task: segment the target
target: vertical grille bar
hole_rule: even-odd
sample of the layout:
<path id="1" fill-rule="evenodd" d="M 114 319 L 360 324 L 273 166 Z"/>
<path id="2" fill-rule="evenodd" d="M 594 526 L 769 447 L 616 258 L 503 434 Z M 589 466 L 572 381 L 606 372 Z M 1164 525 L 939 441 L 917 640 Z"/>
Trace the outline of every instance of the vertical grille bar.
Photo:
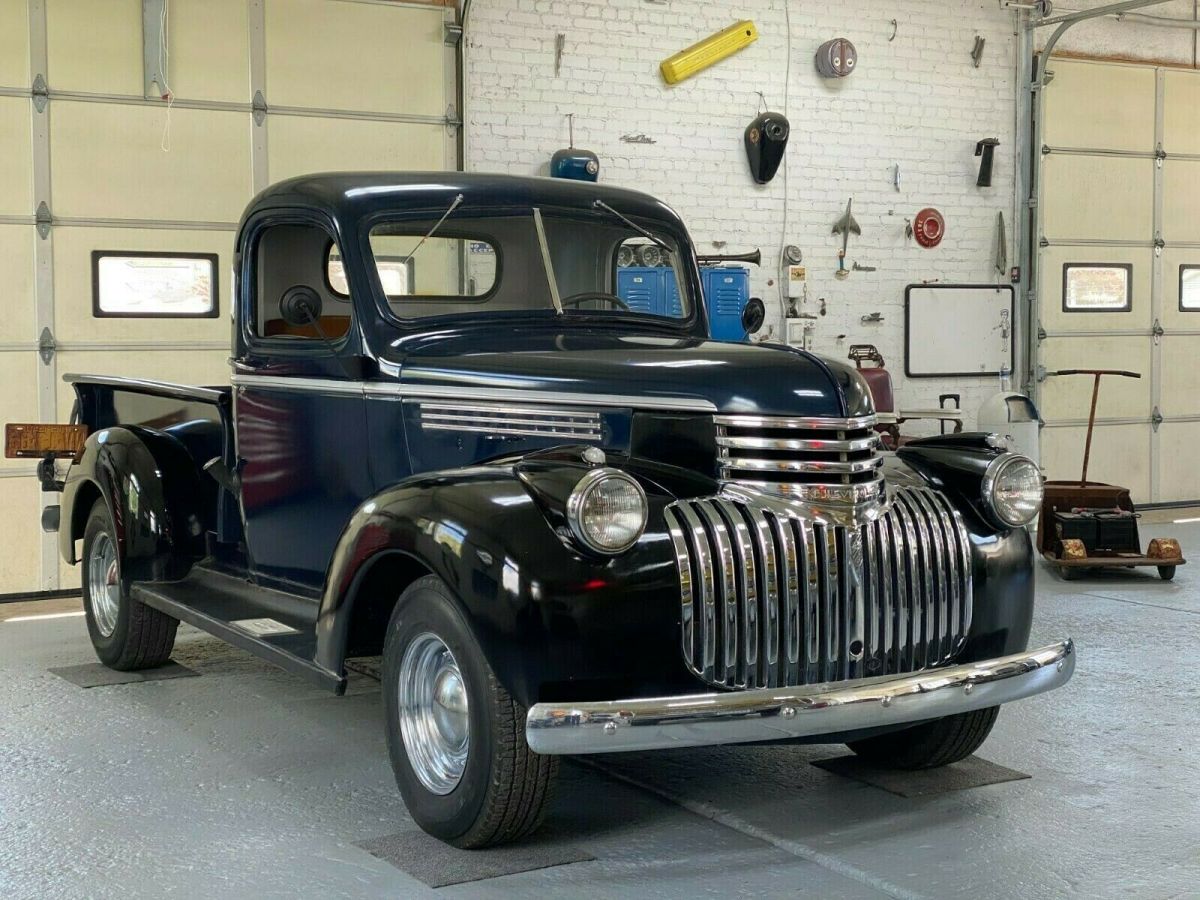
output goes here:
<path id="1" fill-rule="evenodd" d="M 770 523 L 762 510 L 747 507 L 743 511 L 750 517 L 750 531 L 754 539 L 761 565 L 762 613 L 761 620 L 763 636 L 762 655 L 762 669 L 765 679 L 761 683 L 768 687 L 780 686 L 779 668 L 780 620 L 780 592 L 776 556 L 776 546 Z"/>
<path id="2" fill-rule="evenodd" d="M 666 525 L 680 579 L 681 648 L 687 668 L 709 683 L 727 688 L 809 684 L 917 670 L 945 663 L 959 651 L 970 626 L 972 607 L 972 548 L 963 519 L 947 498 L 930 488 L 897 488 L 891 506 L 878 520 L 849 528 L 800 518 L 792 509 L 727 496 L 675 502 L 666 509 Z"/>
<path id="3" fill-rule="evenodd" d="M 715 678 L 715 659 L 717 627 L 716 614 L 716 580 L 712 564 L 713 560 L 705 528 L 690 504 L 680 504 L 678 508 L 688 526 L 692 537 L 692 545 L 695 549 L 700 582 L 701 604 L 701 646 L 698 650 L 700 657 L 693 671 L 699 670 L 698 674 L 707 682 L 713 683 Z"/>

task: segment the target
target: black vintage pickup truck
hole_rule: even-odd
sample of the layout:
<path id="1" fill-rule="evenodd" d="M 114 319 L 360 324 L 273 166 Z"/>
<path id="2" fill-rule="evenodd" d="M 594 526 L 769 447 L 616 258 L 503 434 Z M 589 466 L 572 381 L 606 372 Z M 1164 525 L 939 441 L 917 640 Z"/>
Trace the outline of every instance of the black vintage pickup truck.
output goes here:
<path id="1" fill-rule="evenodd" d="M 191 624 L 340 693 L 349 657 L 380 656 L 391 764 L 413 818 L 429 832 L 462 847 L 514 840 L 538 826 L 560 755 L 748 742 L 842 742 L 882 766 L 938 767 L 972 753 L 987 737 L 1001 704 L 1065 684 L 1075 667 L 1071 640 L 1027 650 L 1033 603 L 1033 556 L 1025 527 L 1040 508 L 1039 469 L 988 434 L 919 439 L 888 455 L 881 450 L 868 392 L 852 368 L 792 348 L 710 341 L 695 251 L 678 216 L 651 196 L 590 183 L 458 173 L 314 175 L 280 183 L 253 200 L 236 240 L 231 385 L 196 387 L 70 374 L 78 399 L 74 421 L 89 434 L 62 481 L 60 514 L 47 516 L 68 562 L 82 562 L 87 627 L 100 660 L 119 670 L 158 666 L 170 657 L 178 621 Z M 676 298 L 664 309 L 617 285 L 618 256 L 654 245 Z"/>

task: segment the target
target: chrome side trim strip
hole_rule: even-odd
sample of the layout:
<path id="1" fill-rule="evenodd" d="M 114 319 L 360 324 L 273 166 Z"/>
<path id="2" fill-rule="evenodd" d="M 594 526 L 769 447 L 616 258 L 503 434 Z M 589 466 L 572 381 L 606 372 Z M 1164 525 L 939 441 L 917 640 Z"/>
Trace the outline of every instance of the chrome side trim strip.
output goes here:
<path id="1" fill-rule="evenodd" d="M 539 703 L 530 708 L 526 721 L 526 739 L 533 752 L 549 755 L 661 749 L 774 740 L 841 734 L 867 728 L 903 725 L 1012 702 L 1066 685 L 1074 672 L 1076 652 L 1072 641 L 1067 639 L 1048 646 L 1003 657 L 900 676 L 887 676 L 837 684 L 823 684 L 797 688 L 769 688 L 737 692 L 577 703 Z"/>
<path id="2" fill-rule="evenodd" d="M 599 414 L 594 411 L 505 406 L 441 404 L 419 403 L 417 407 L 422 429 L 429 431 L 449 431 L 572 439 L 597 440 L 601 439 L 601 422 Z"/>
<path id="3" fill-rule="evenodd" d="M 393 382 L 355 382 L 302 377 L 237 374 L 230 379 L 235 386 L 271 388 L 281 390 L 326 393 L 363 394 L 368 398 L 393 399 L 447 398 L 472 401 L 505 401 L 529 404 L 552 404 L 588 407 L 612 407 L 713 413 L 717 407 L 709 401 L 700 398 L 597 394 L 577 394 L 555 391 L 459 385 L 421 384 L 410 385 Z"/>
<path id="4" fill-rule="evenodd" d="M 195 400 L 210 403 L 219 402 L 226 394 L 218 389 L 173 383 L 104 375 L 95 375 L 75 373 L 67 373 L 62 376 L 63 381 L 69 384 L 85 383 L 105 386 L 137 393 L 155 394 L 180 399 Z"/>

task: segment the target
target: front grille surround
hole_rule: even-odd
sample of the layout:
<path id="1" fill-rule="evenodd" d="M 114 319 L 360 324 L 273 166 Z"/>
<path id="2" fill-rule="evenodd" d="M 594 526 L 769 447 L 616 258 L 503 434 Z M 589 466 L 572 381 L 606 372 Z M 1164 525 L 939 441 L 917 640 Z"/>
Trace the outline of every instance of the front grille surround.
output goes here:
<path id="1" fill-rule="evenodd" d="M 677 501 L 667 507 L 666 516 L 680 580 L 682 652 L 687 668 L 710 685 L 733 689 L 803 685 L 917 671 L 950 661 L 960 650 L 970 626 L 973 591 L 969 537 L 960 514 L 941 493 L 927 488 L 903 487 L 893 492 L 889 506 L 874 520 L 853 525 L 814 521 L 797 507 L 765 494 L 756 500 L 744 493 Z"/>

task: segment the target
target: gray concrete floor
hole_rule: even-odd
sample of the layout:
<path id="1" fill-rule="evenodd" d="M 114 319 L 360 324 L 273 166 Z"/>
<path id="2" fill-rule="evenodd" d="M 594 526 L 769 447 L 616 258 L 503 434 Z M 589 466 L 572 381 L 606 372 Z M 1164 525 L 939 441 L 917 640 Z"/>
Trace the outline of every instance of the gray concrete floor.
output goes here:
<path id="1" fill-rule="evenodd" d="M 845 751 L 842 747 L 714 748 L 567 761 L 546 838 L 571 841 L 596 860 L 439 889 L 444 897 L 777 896 L 848 897 L 1200 897 L 1200 565 L 1183 567 L 1170 585 L 1145 572 L 1123 572 L 1068 584 L 1043 568 L 1033 640 L 1042 643 L 1071 634 L 1080 648 L 1076 677 L 1063 691 L 1007 706 L 981 756 L 1033 775 L 1027 780 L 908 800 L 811 766 L 809 762 Z M 356 678 L 346 698 L 336 699 L 191 629 L 181 629 L 175 658 L 203 677 L 81 690 L 46 671 L 51 667 L 94 662 L 81 617 L 21 619 L 79 610 L 77 600 L 0 605 L 0 683 L 0 897 L 254 896 L 409 897 L 436 893 L 398 869 L 357 848 L 354 843 L 412 828 L 386 762 L 377 684 Z M 1143 524 L 1143 538 L 1173 534 L 1200 559 L 1200 524 Z"/>

